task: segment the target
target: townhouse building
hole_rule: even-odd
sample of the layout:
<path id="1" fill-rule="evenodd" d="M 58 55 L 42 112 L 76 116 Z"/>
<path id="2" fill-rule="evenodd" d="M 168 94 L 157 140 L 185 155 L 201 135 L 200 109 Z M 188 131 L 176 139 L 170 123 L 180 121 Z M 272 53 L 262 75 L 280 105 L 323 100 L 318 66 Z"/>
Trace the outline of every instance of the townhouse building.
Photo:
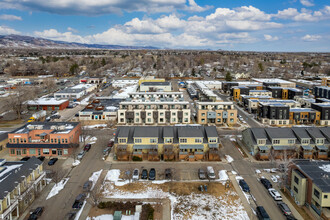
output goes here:
<path id="1" fill-rule="evenodd" d="M 31 157 L 28 161 L 22 161 L 8 162 L 2 158 L 0 162 L 0 220 L 11 220 L 18 219 L 22 214 L 32 203 L 35 199 L 37 194 L 41 192 L 46 185 L 46 179 L 45 181 L 46 174 L 43 168 L 43 164 L 40 160 L 35 157 Z"/>
<path id="2" fill-rule="evenodd" d="M 307 207 L 312 214 L 311 218 L 320 219 L 330 219 L 330 183 L 329 179 L 330 173 L 329 171 L 330 163 L 329 161 L 317 161 L 305 160 L 299 159 L 301 160 L 293 160 L 288 166 L 288 186 L 290 190 L 290 193 L 297 205 Z"/>
<path id="3" fill-rule="evenodd" d="M 10 156 L 22 157 L 27 156 L 44 156 L 51 157 L 49 156 L 65 157 L 69 156 L 72 152 L 75 146 L 79 145 L 79 136 L 81 132 L 80 123 L 76 122 L 31 122 L 13 131 L 8 133 L 8 141 L 7 148 L 9 148 L 9 152 Z"/>
<path id="4" fill-rule="evenodd" d="M 200 124 L 207 124 L 224 125 L 222 124 L 232 125 L 237 123 L 237 111 L 234 107 L 234 106 L 233 102 L 198 102 L 196 103 L 197 115 L 197 123 Z"/>
<path id="5" fill-rule="evenodd" d="M 330 127 L 301 127 L 283 128 L 279 127 L 277 128 L 247 128 L 242 133 L 243 141 L 250 153 L 260 160 L 267 160 L 271 158 L 277 159 L 290 158 L 328 159 L 328 155 L 330 142 Z"/>
<path id="6" fill-rule="evenodd" d="M 322 125 L 330 125 L 330 103 L 324 102 L 326 103 L 313 103 L 311 106 L 311 108 L 320 112 L 320 119 L 319 124 Z"/>
<path id="7" fill-rule="evenodd" d="M 144 160 L 157 161 L 161 160 L 170 161 L 176 161 L 180 160 L 191 161 L 203 160 L 218 161 L 220 160 L 219 148 L 220 146 L 219 137 L 216 128 L 213 126 L 206 127 L 202 126 L 188 126 L 118 126 L 115 137 L 115 158 L 120 161 L 137 160 Z"/>
<path id="8" fill-rule="evenodd" d="M 156 92 L 156 91 L 171 92 L 172 90 L 172 86 L 171 82 L 143 82 L 140 84 L 139 91 L 142 92 Z"/>
<path id="9" fill-rule="evenodd" d="M 258 118 L 262 123 L 270 125 L 277 125 L 275 126 L 288 125 L 289 123 L 289 115 L 290 107 L 287 105 L 281 103 L 263 102 L 259 102 Z"/>
<path id="10" fill-rule="evenodd" d="M 82 121 L 100 121 L 104 122 L 111 121 L 116 121 L 117 119 L 117 111 L 119 107 L 119 103 L 123 100 L 121 99 L 117 99 L 105 97 L 97 97 L 99 98 L 95 99 L 89 104 L 83 110 L 79 112 L 79 120 Z"/>
<path id="11" fill-rule="evenodd" d="M 290 108 L 289 118 L 290 120 L 290 124 L 320 124 L 321 114 L 320 112 L 310 108 Z"/>
<path id="12" fill-rule="evenodd" d="M 274 86 L 286 88 L 294 88 L 296 87 L 296 83 L 281 79 L 277 78 L 253 78 L 252 80 L 258 83 L 260 83 L 267 87 L 270 86 Z"/>
<path id="13" fill-rule="evenodd" d="M 330 99 L 330 87 L 326 86 L 318 86 L 314 87 L 314 88 L 313 92 L 315 96 L 315 98 L 323 98 Z"/>
<path id="14" fill-rule="evenodd" d="M 143 101 L 143 100 L 122 101 L 119 106 L 118 113 L 118 117 L 117 115 L 119 125 L 128 124 L 134 124 L 138 125 L 147 124 L 151 125 L 152 124 L 175 124 L 179 123 L 188 124 L 191 122 L 191 110 L 189 107 L 189 102 L 183 101 L 168 101 L 164 99 L 152 101 L 147 100 Z"/>

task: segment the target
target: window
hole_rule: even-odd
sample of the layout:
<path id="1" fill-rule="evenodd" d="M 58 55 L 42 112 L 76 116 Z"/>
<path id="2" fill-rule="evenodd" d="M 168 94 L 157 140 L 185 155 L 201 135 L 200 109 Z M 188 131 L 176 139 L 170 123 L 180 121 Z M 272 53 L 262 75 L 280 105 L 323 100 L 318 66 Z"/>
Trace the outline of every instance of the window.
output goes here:
<path id="1" fill-rule="evenodd" d="M 201 116 L 205 116 L 205 113 L 202 113 Z"/>
<path id="2" fill-rule="evenodd" d="M 216 121 L 220 123 L 221 121 L 221 119 L 216 119 L 218 120 Z"/>
<path id="3" fill-rule="evenodd" d="M 299 184 L 299 178 L 298 180 L 297 176 L 294 177 L 294 182 L 297 184 Z"/>
<path id="4" fill-rule="evenodd" d="M 150 122 L 151 122 L 151 119 L 149 117 L 147 121 Z"/>
<path id="5" fill-rule="evenodd" d="M 217 113 L 218 116 L 221 116 L 221 113 Z"/>
<path id="6" fill-rule="evenodd" d="M 52 149 L 52 154 L 55 155 L 57 154 L 57 150 L 56 149 Z"/>
<path id="7" fill-rule="evenodd" d="M 22 154 L 26 154 L 27 153 L 26 149 L 22 149 Z"/>
<path id="8" fill-rule="evenodd" d="M 142 139 L 138 138 L 135 138 L 135 143 L 142 143 Z"/>
<path id="9" fill-rule="evenodd" d="M 328 195 L 324 195 L 324 199 L 327 199 L 328 197 Z"/>
<path id="10" fill-rule="evenodd" d="M 172 139 L 170 138 L 165 138 L 165 143 L 172 143 Z"/>
<path id="11" fill-rule="evenodd" d="M 274 141 L 273 139 L 273 144 L 280 144 L 280 140 L 279 139 L 275 139 Z"/>
<path id="12" fill-rule="evenodd" d="M 187 143 L 187 139 L 185 138 L 181 138 L 180 141 L 180 143 Z"/>
<path id="13" fill-rule="evenodd" d="M 68 143 L 68 141 L 69 140 L 65 139 L 65 143 Z"/>
<path id="14" fill-rule="evenodd" d="M 288 144 L 294 144 L 295 142 L 295 140 L 290 139 L 289 141 L 288 139 Z"/>
<path id="15" fill-rule="evenodd" d="M 68 154 L 68 150 L 66 149 L 64 149 L 63 152 L 66 156 Z"/>
<path id="16" fill-rule="evenodd" d="M 187 112 L 185 112 L 185 116 L 188 116 L 190 114 Z"/>
<path id="17" fill-rule="evenodd" d="M 205 121 L 205 119 L 201 119 L 201 122 L 204 123 Z"/>
<path id="18" fill-rule="evenodd" d="M 262 139 L 263 140 L 258 140 L 258 144 L 260 145 L 264 145 L 266 142 L 266 140 Z"/>
<path id="19" fill-rule="evenodd" d="M 139 123 L 139 118 L 136 118 L 136 123 Z"/>
<path id="20" fill-rule="evenodd" d="M 62 139 L 62 143 L 64 143 L 64 139 Z"/>
<path id="21" fill-rule="evenodd" d="M 147 112 L 149 113 L 146 115 L 151 116 L 151 112 Z"/>
<path id="22" fill-rule="evenodd" d="M 121 111 L 120 116 L 124 116 L 124 112 L 123 114 Z"/>
<path id="23" fill-rule="evenodd" d="M 319 199 L 320 193 L 318 190 L 314 189 L 314 195 L 317 199 L 318 197 Z"/>
<path id="24" fill-rule="evenodd" d="M 10 139 L 9 137 L 9 143 L 13 142 L 12 141 L 11 137 Z"/>
<path id="25" fill-rule="evenodd" d="M 188 118 L 184 118 L 184 122 L 188 122 Z"/>
<path id="26" fill-rule="evenodd" d="M 210 138 L 209 141 L 209 143 L 216 143 L 217 142 L 217 138 Z"/>
<path id="27" fill-rule="evenodd" d="M 155 138 L 151 138 L 150 141 L 150 143 L 157 143 L 157 139 Z"/>
<path id="28" fill-rule="evenodd" d="M 202 139 L 196 138 L 195 141 L 195 143 L 202 143 Z"/>
<path id="29" fill-rule="evenodd" d="M 122 138 L 120 140 L 119 138 L 119 143 L 126 143 L 126 139 Z"/>
<path id="30" fill-rule="evenodd" d="M 233 123 L 234 121 L 235 120 L 231 118 L 230 121 L 231 122 Z"/>
<path id="31" fill-rule="evenodd" d="M 297 194 L 298 193 L 298 189 L 294 186 L 294 190 Z"/>
<path id="32" fill-rule="evenodd" d="M 136 116 L 139 116 L 139 114 L 140 113 L 136 112 Z"/>
<path id="33" fill-rule="evenodd" d="M 307 139 L 302 139 L 302 144 L 309 144 L 309 140 Z"/>
<path id="34" fill-rule="evenodd" d="M 43 154 L 47 154 L 48 156 L 49 152 L 49 149 L 43 149 Z"/>
<path id="35" fill-rule="evenodd" d="M 15 149 L 11 149 L 10 152 L 10 154 L 15 154 Z"/>
<path id="36" fill-rule="evenodd" d="M 175 116 L 176 114 L 176 112 L 172 112 L 172 116 Z"/>
<path id="37" fill-rule="evenodd" d="M 230 113 L 230 116 L 234 116 L 234 113 Z"/>
<path id="38" fill-rule="evenodd" d="M 29 154 L 36 154 L 36 150 L 34 149 L 29 149 Z"/>
<path id="39" fill-rule="evenodd" d="M 172 122 L 175 122 L 177 120 L 174 118 L 172 118 Z"/>
<path id="40" fill-rule="evenodd" d="M 160 112 L 160 116 L 163 116 L 165 114 L 162 112 Z"/>

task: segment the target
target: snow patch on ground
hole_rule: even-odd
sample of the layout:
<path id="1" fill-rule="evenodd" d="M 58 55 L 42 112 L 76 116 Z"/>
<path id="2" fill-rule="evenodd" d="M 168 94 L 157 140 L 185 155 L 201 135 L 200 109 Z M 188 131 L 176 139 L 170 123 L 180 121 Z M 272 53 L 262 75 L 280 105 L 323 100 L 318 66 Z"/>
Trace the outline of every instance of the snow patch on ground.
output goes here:
<path id="1" fill-rule="evenodd" d="M 227 174 L 227 171 L 225 170 L 220 170 L 219 173 L 219 181 L 227 181 L 229 178 Z"/>
<path id="2" fill-rule="evenodd" d="M 326 165 L 319 166 L 319 168 L 326 172 L 330 172 L 330 164 L 326 164 Z"/>
<path id="3" fill-rule="evenodd" d="M 47 200 L 56 195 L 62 190 L 67 182 L 68 182 L 69 178 L 65 178 L 63 179 L 58 183 L 54 185 L 52 189 L 48 195 L 46 199 Z"/>
<path id="4" fill-rule="evenodd" d="M 81 163 L 80 162 L 79 160 L 75 160 L 72 164 L 73 167 L 77 166 Z"/>
<path id="5" fill-rule="evenodd" d="M 83 126 L 84 129 L 88 129 L 101 128 L 106 128 L 109 126 L 106 124 L 96 124 L 94 125 L 89 125 Z"/>
<path id="6" fill-rule="evenodd" d="M 109 214 L 103 214 L 105 215 L 101 215 L 96 217 L 92 217 L 92 218 L 89 217 L 85 220 L 113 220 L 113 215 Z M 136 219 L 134 215 L 126 216 L 127 215 L 122 215 L 122 216 L 121 220 L 138 220 L 139 218 Z"/>
<path id="7" fill-rule="evenodd" d="M 101 174 L 102 170 L 101 168 L 101 170 L 93 173 L 89 179 L 89 181 L 92 181 L 93 183 L 92 188 L 91 186 L 91 191 L 93 189 Z"/>
<path id="8" fill-rule="evenodd" d="M 231 156 L 227 155 L 225 155 L 226 159 L 229 163 L 233 162 L 234 160 Z"/>

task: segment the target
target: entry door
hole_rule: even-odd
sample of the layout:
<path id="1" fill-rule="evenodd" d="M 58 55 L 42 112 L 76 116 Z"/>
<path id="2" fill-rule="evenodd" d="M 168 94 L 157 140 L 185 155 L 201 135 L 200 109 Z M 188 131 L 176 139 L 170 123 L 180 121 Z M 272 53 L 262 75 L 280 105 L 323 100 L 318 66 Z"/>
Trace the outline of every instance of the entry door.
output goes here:
<path id="1" fill-rule="evenodd" d="M 38 149 L 38 154 L 40 157 L 41 153 L 41 149 Z"/>
<path id="2" fill-rule="evenodd" d="M 58 149 L 60 150 L 57 150 L 58 156 L 61 156 L 62 154 L 62 150 Z"/>

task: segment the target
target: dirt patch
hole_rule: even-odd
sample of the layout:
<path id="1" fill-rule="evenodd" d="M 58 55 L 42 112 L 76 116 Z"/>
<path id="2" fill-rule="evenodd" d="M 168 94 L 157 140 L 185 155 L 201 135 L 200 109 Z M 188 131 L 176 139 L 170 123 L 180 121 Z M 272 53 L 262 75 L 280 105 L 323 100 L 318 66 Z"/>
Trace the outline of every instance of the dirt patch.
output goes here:
<path id="1" fill-rule="evenodd" d="M 312 218 L 312 214 L 310 212 L 310 215 L 309 215 L 307 210 L 303 207 L 299 207 L 295 202 L 291 196 L 289 195 L 287 191 L 281 190 L 284 195 L 290 202 L 295 208 L 303 218 L 304 219 L 308 219 Z"/>

